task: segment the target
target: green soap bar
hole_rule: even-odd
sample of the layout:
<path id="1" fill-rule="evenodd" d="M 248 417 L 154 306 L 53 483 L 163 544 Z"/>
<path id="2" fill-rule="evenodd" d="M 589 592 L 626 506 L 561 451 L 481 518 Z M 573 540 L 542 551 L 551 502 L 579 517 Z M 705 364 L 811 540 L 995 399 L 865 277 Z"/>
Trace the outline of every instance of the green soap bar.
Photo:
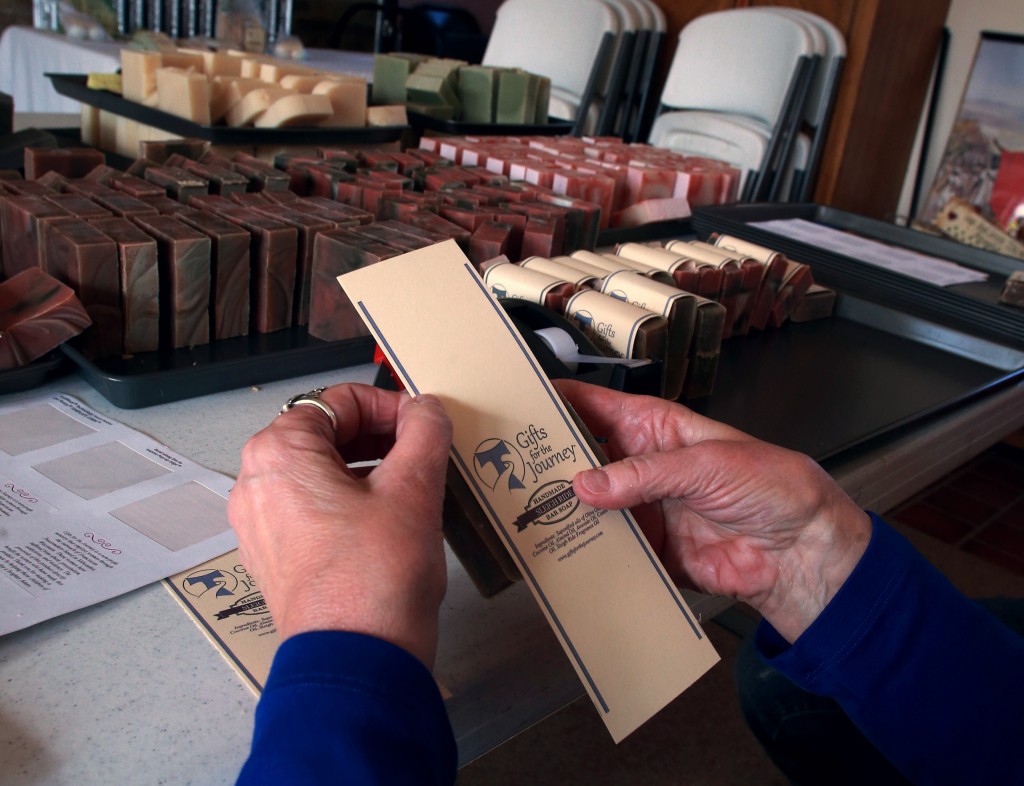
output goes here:
<path id="1" fill-rule="evenodd" d="M 548 77 L 537 76 L 537 93 L 535 111 L 534 123 L 540 125 L 549 123 L 549 110 L 551 87 L 551 81 Z"/>
<path id="2" fill-rule="evenodd" d="M 409 58 L 399 55 L 379 54 L 374 57 L 372 92 L 372 104 L 379 105 L 404 104 L 406 97 L 405 83 L 414 65 Z"/>
<path id="3" fill-rule="evenodd" d="M 498 99 L 495 115 L 496 122 L 514 124 L 532 123 L 534 119 L 538 85 L 535 76 L 519 69 L 510 69 L 499 73 Z"/>
<path id="4" fill-rule="evenodd" d="M 461 112 L 461 102 L 445 77 L 414 73 L 407 78 L 406 83 L 407 101 L 411 104 L 420 104 L 452 107 L 454 116 L 458 116 Z"/>
<path id="5" fill-rule="evenodd" d="M 498 69 L 484 66 L 465 66 L 458 71 L 458 94 L 462 104 L 462 121 L 472 123 L 490 123 L 494 121 L 498 89 Z"/>
<path id="6" fill-rule="evenodd" d="M 438 120 L 449 121 L 455 119 L 455 108 L 446 104 L 422 104 L 413 102 L 409 102 L 406 106 L 407 110 L 428 116 Z"/>

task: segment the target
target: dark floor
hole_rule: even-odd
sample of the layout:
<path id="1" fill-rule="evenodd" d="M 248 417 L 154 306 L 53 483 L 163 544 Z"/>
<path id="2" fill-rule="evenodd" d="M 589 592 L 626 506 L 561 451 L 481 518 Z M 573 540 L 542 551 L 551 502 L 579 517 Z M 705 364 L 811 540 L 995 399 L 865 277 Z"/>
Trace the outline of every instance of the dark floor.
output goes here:
<path id="1" fill-rule="evenodd" d="M 1024 576 L 1024 434 L 1019 434 L 1007 441 L 999 443 L 886 514 L 887 520 L 904 524 L 967 552 Z"/>

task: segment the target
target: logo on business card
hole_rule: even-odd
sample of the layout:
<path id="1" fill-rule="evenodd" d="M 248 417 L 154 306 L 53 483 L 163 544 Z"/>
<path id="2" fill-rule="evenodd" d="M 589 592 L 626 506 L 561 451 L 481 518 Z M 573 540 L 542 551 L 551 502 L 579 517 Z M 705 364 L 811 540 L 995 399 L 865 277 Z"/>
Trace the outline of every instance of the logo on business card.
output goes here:
<path id="1" fill-rule="evenodd" d="M 182 589 L 192 597 L 200 598 L 210 592 L 216 597 L 233 596 L 238 586 L 238 578 L 234 573 L 214 568 L 195 570 L 182 580 Z"/>

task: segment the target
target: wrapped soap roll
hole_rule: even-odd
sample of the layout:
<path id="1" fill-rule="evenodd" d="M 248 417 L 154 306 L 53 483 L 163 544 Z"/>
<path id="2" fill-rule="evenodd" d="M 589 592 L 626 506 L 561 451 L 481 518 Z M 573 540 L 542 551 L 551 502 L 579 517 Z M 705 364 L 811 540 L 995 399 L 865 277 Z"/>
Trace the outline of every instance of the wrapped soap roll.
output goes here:
<path id="1" fill-rule="evenodd" d="M 33 266 L 0 283 L 0 369 L 5 370 L 25 365 L 47 353 L 68 339 L 80 333 L 91 324 L 91 319 L 71 288 L 63 284 L 40 269 Z"/>
<path id="2" fill-rule="evenodd" d="M 681 397 L 688 368 L 690 348 L 693 341 L 697 310 L 698 296 L 650 279 L 638 273 L 625 271 L 609 274 L 604 280 L 601 292 L 662 316 L 668 321 L 668 332 L 665 348 L 661 396 L 674 401 Z"/>
<path id="3" fill-rule="evenodd" d="M 652 247 L 637 243 L 624 243 L 617 246 L 615 256 L 627 260 L 634 268 L 639 265 L 649 270 L 658 270 L 670 277 L 670 281 L 661 280 L 665 283 L 671 283 L 687 291 L 696 292 L 699 284 L 699 277 L 691 260 L 658 247 Z"/>
<path id="4" fill-rule="evenodd" d="M 549 275 L 533 270 L 526 269 L 510 263 L 504 263 L 490 266 L 483 274 L 483 279 L 489 290 L 495 297 L 521 299 L 536 303 L 561 313 L 568 299 L 573 295 L 574 289 L 572 284 Z"/>
<path id="5" fill-rule="evenodd" d="M 560 260 L 536 256 L 531 256 L 521 261 L 519 265 L 524 268 L 537 271 L 567 282 L 573 285 L 574 291 L 585 289 L 599 289 L 603 278 L 575 268 Z"/>
<path id="6" fill-rule="evenodd" d="M 158 350 L 159 346 L 159 280 L 157 244 L 156 240 L 127 219 L 113 216 L 91 220 L 92 225 L 116 243 L 117 249 L 123 344 L 120 351 L 126 354 Z"/>
<path id="7" fill-rule="evenodd" d="M 750 326 L 756 329 L 762 329 L 767 325 L 776 301 L 781 291 L 783 279 L 789 266 L 786 257 L 780 252 L 727 235 L 712 234 L 709 238 L 715 246 L 739 255 L 753 258 L 765 265 L 765 269 L 760 290 L 751 315 Z"/>
<path id="8" fill-rule="evenodd" d="M 668 324 L 666 319 L 644 309 L 592 290 L 584 290 L 573 295 L 566 304 L 564 312 L 567 318 L 576 323 L 600 351 L 610 357 L 663 360 L 665 353 L 668 335 Z"/>
<path id="9" fill-rule="evenodd" d="M 738 255 L 731 252 L 697 240 L 689 241 L 672 240 L 666 243 L 666 248 L 686 255 L 698 262 L 716 265 L 725 269 L 735 265 L 742 273 L 739 286 L 739 292 L 736 298 L 736 316 L 731 327 L 730 335 L 746 335 L 749 331 L 753 311 L 761 285 L 765 269 L 764 265 L 752 257 Z"/>

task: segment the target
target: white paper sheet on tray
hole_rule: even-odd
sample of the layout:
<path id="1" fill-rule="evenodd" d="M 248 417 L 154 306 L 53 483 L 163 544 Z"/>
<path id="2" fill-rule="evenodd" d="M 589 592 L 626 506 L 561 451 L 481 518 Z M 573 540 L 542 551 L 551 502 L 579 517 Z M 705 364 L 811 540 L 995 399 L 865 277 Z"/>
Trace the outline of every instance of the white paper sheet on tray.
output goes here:
<path id="1" fill-rule="evenodd" d="M 72 397 L 60 394 L 0 407 L 0 636 L 124 593 L 174 574 L 236 548 L 237 543 L 226 517 L 227 496 L 234 479 L 199 466 L 139 432 L 107 418 Z"/>
<path id="2" fill-rule="evenodd" d="M 942 259 L 865 238 L 804 219 L 776 219 L 767 221 L 749 222 L 750 226 L 777 234 L 870 264 L 882 267 L 925 282 L 942 287 L 988 280 L 988 274 Z"/>

